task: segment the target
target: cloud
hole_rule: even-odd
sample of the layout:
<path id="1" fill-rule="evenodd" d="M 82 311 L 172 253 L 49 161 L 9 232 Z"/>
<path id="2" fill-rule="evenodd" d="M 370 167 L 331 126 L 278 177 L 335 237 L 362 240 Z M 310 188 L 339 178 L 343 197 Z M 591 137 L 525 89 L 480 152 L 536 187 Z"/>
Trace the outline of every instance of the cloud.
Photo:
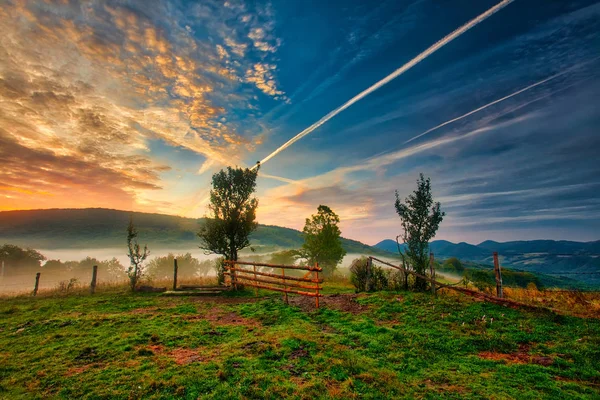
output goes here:
<path id="1" fill-rule="evenodd" d="M 277 66 L 269 64 L 257 63 L 246 71 L 246 81 L 255 84 L 257 88 L 261 90 L 264 93 L 271 96 L 280 96 L 284 94 L 284 92 L 277 90 L 273 72 Z"/>
<path id="2" fill-rule="evenodd" d="M 193 35 L 197 25 L 185 23 L 185 11 L 162 4 L 149 10 L 140 2 L 132 1 L 125 6 L 99 2 L 49 4 L 16 1 L 4 3 L 1 11 L 0 34 L 4 38 L 0 46 L 0 127 L 4 144 L 20 152 L 28 152 L 31 174 L 24 173 L 26 165 L 12 160 L 10 168 L 20 173 L 20 181 L 0 181 L 0 185 L 9 197 L 22 194 L 37 180 L 47 183 L 44 193 L 66 197 L 69 184 L 92 191 L 92 184 L 102 187 L 126 208 L 144 207 L 151 203 L 146 192 L 161 190 L 163 175 L 171 169 L 171 160 L 156 161 L 148 146 L 151 141 L 159 141 L 172 149 L 182 148 L 203 156 L 206 160 L 199 171 L 233 163 L 241 164 L 243 156 L 255 148 L 254 137 L 262 135 L 263 128 L 253 128 L 252 115 L 244 115 L 244 111 L 251 109 L 257 86 L 263 91 L 278 95 L 283 94 L 275 86 L 275 70 L 271 66 L 253 81 L 245 83 L 245 70 L 263 62 L 261 58 L 238 59 L 235 66 L 230 63 L 226 43 L 214 45 Z M 59 174 L 62 164 L 75 165 L 74 160 L 81 160 L 79 167 L 90 173 L 81 175 L 90 180 L 88 185 L 72 176 Z M 205 17 L 209 19 L 224 10 L 216 2 Z M 83 197 L 81 201 L 92 202 L 91 198 Z M 50 178 L 61 184 L 53 186 Z"/>

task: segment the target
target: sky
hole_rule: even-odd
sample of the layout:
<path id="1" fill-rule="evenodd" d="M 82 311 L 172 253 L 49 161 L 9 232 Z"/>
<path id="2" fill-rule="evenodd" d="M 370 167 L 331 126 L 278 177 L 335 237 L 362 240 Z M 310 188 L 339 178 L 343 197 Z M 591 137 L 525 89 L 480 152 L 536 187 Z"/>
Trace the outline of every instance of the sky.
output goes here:
<path id="1" fill-rule="evenodd" d="M 434 197 L 446 213 L 436 239 L 475 243 L 489 239 L 502 241 L 535 239 L 600 240 L 600 2 L 553 0 L 470 0 L 310 1 L 27 1 L 3 0 L 0 15 L 0 210 L 101 207 L 197 217 L 205 215 L 212 174 L 227 166 L 249 167 L 262 159 L 257 189 L 259 223 L 302 229 L 305 219 L 324 203 L 340 215 L 343 236 L 373 244 L 400 234 L 400 221 L 394 209 L 396 189 L 403 199 L 415 189 L 419 172 L 431 178 Z M 288 148 L 279 148 L 296 136 Z"/>

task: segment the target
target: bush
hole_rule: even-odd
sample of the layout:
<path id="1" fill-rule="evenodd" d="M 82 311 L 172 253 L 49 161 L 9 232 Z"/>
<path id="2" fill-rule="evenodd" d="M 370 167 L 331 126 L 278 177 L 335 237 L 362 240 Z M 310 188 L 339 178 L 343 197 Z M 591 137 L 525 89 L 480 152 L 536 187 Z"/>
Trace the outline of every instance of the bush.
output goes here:
<path id="1" fill-rule="evenodd" d="M 368 260 L 365 256 L 352 261 L 350 268 L 350 278 L 351 282 L 355 287 L 357 292 L 361 292 L 366 290 L 367 272 L 367 268 Z"/>
<path id="2" fill-rule="evenodd" d="M 404 288 L 404 272 L 403 272 L 399 270 L 393 270 L 391 269 L 386 271 L 388 274 L 388 289 L 393 291 L 397 291 L 400 290 Z"/>
<path id="3" fill-rule="evenodd" d="M 214 267 L 216 271 L 218 285 L 221 285 L 225 283 L 225 274 L 224 276 L 225 268 L 225 259 L 224 257 L 220 257 L 215 260 L 215 265 Z"/>
<path id="4" fill-rule="evenodd" d="M 402 288 L 404 280 L 404 276 L 401 271 L 386 269 L 376 266 L 372 266 L 371 270 L 370 289 L 372 291 L 391 290 L 398 290 Z M 366 291 L 368 257 L 362 257 L 353 261 L 350 267 L 350 278 L 351 282 L 355 287 L 357 292 L 361 292 Z"/>
<path id="5" fill-rule="evenodd" d="M 390 271 L 376 266 L 372 266 L 371 273 L 371 288 L 370 286 L 371 291 L 376 291 L 387 290 L 389 287 L 389 279 L 388 279 Z"/>

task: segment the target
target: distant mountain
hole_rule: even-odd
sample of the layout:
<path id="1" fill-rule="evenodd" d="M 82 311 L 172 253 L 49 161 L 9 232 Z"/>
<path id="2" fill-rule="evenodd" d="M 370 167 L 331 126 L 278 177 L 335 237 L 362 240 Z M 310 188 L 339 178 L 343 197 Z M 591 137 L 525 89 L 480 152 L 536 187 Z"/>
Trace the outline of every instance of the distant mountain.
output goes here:
<path id="1" fill-rule="evenodd" d="M 126 238 L 126 229 L 130 216 L 133 216 L 134 222 L 140 233 L 139 238 L 141 243 L 146 244 L 152 249 L 190 249 L 198 246 L 199 240 L 195 234 L 204 220 L 166 215 L 97 208 L 89 209 L 60 209 L 38 210 L 8 211 L 0 212 L 0 243 L 8 243 L 40 249 L 75 249 L 124 247 Z M 277 226 L 259 225 L 251 238 L 251 245 L 258 252 L 271 252 L 279 249 L 298 248 L 302 246 L 303 238 L 301 231 Z M 385 255 L 386 252 L 354 240 L 342 239 L 342 245 L 348 253 L 375 254 Z"/>
<path id="2" fill-rule="evenodd" d="M 456 257 L 464 261 L 469 261 L 489 265 L 493 264 L 493 252 L 498 252 L 501 265 L 520 270 L 568 277 L 590 283 L 600 283 L 600 241 L 586 242 L 542 240 L 502 242 L 497 242 L 489 240 L 476 245 L 461 242 L 457 244 L 443 240 L 430 242 L 430 249 L 435 255 L 436 259 L 443 259 L 451 257 Z M 395 240 L 385 239 L 374 246 L 390 252 L 397 252 L 397 246 Z"/>
<path id="3" fill-rule="evenodd" d="M 374 247 L 378 248 L 385 251 L 393 253 L 397 253 L 397 242 L 394 240 L 388 239 L 386 239 L 374 245 Z"/>
<path id="4" fill-rule="evenodd" d="M 538 253 L 561 254 L 578 254 L 582 255 L 589 254 L 600 254 L 600 241 L 588 242 L 561 241 L 547 240 L 517 241 L 505 242 L 501 243 L 487 240 L 479 244 L 478 247 L 491 251 L 496 251 L 500 253 Z"/>
<path id="5" fill-rule="evenodd" d="M 430 243 L 430 249 L 434 254 L 446 257 L 475 257 L 479 258 L 489 256 L 489 252 L 474 245 L 463 242 L 457 244 L 443 240 L 438 240 Z M 396 240 L 386 239 L 374 245 L 374 247 L 397 254 L 398 248 Z M 405 245 L 401 243 L 401 249 L 405 250 Z"/>
<path id="6" fill-rule="evenodd" d="M 456 244 L 442 240 L 441 240 L 431 242 L 430 249 L 434 254 L 444 255 L 446 257 L 454 257 L 477 258 L 477 259 L 489 257 L 490 256 L 489 251 L 467 243 L 463 242 Z"/>

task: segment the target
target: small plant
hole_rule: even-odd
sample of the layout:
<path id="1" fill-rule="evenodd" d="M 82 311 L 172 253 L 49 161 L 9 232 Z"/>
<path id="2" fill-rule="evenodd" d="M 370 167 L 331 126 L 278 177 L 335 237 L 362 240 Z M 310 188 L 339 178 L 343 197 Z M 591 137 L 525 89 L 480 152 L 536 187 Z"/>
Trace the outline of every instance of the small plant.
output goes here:
<path id="1" fill-rule="evenodd" d="M 60 293 L 68 294 L 71 290 L 75 288 L 78 283 L 78 279 L 74 278 L 69 279 L 71 280 L 65 281 L 67 280 L 61 281 L 59 282 L 57 286 L 57 291 Z"/>
<path id="2" fill-rule="evenodd" d="M 128 256 L 130 259 L 130 265 L 127 272 L 130 282 L 130 287 L 132 291 L 136 290 L 143 276 L 144 276 L 145 268 L 143 264 L 150 253 L 146 245 L 142 250 L 137 240 L 138 232 L 133 223 L 133 219 L 131 217 L 130 220 L 127 231 Z"/>

